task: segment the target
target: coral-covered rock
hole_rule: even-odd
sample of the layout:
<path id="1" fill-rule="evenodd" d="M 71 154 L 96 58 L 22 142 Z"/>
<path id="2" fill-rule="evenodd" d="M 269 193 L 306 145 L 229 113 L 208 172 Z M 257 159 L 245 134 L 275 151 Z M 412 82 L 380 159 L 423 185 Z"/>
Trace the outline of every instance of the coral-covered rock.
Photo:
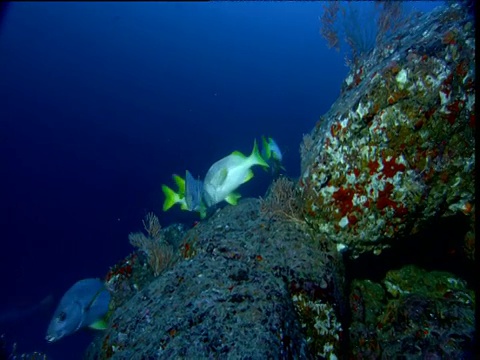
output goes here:
<path id="1" fill-rule="evenodd" d="M 401 269 L 389 271 L 381 284 L 367 280 L 354 280 L 351 287 L 350 304 L 352 316 L 352 323 L 350 327 L 350 349 L 352 358 L 396 358 L 400 353 L 407 358 L 451 359 L 455 358 L 464 359 L 472 358 L 474 349 L 475 317 L 475 298 L 473 290 L 469 289 L 464 281 L 450 273 L 438 271 L 429 272 L 413 266 L 407 266 Z"/>
<path id="2" fill-rule="evenodd" d="M 366 252 L 379 253 L 393 242 L 424 227 L 433 217 L 450 215 L 470 209 L 474 200 L 475 148 L 475 86 L 475 45 L 473 19 L 467 15 L 464 8 L 457 4 L 422 16 L 388 40 L 388 44 L 378 47 L 365 59 L 359 62 L 345 82 L 341 96 L 321 119 L 312 133 L 305 137 L 302 147 L 302 172 L 300 183 L 305 201 L 305 213 L 310 224 L 336 244 L 339 249 L 348 248 L 354 257 Z"/>
<path id="3" fill-rule="evenodd" d="M 343 279 L 341 258 L 336 252 L 330 253 L 319 246 L 319 239 L 310 234 L 305 224 L 295 221 L 279 220 L 270 214 L 260 212 L 260 200 L 243 200 L 236 207 L 228 206 L 187 232 L 185 236 L 194 247 L 194 255 L 176 264 L 156 277 L 150 276 L 150 283 L 140 288 L 130 299 L 120 302 L 109 318 L 109 326 L 104 335 L 92 344 L 86 357 L 92 359 L 126 359 L 229 358 L 252 358 L 264 359 L 315 358 L 319 355 L 330 357 L 341 355 L 342 328 L 341 323 L 342 313 L 340 306 L 343 300 Z"/>

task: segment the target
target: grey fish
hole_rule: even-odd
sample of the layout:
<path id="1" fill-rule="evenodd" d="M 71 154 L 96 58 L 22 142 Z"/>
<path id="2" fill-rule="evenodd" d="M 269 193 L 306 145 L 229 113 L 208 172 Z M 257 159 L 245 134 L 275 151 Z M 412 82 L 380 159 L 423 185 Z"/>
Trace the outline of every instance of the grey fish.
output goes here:
<path id="1" fill-rule="evenodd" d="M 241 153 L 236 151 L 214 163 L 210 168 L 207 173 L 204 180 L 204 197 L 206 205 L 210 207 L 224 200 L 235 206 L 240 195 L 234 192 L 238 187 L 252 178 L 253 174 L 251 167 L 255 165 L 259 165 L 268 168 L 269 166 L 259 153 L 257 145 L 255 140 L 251 155 L 247 157 Z"/>
<path id="2" fill-rule="evenodd" d="M 49 342 L 57 341 L 67 335 L 71 334 L 84 327 L 90 327 L 98 329 L 105 328 L 105 324 L 101 321 L 109 310 L 110 294 L 101 280 L 93 279 L 84 279 L 77 282 L 65 293 L 60 302 L 47 329 L 46 340 Z"/>
<path id="3" fill-rule="evenodd" d="M 206 209 L 203 200 L 203 182 L 194 178 L 188 170 L 186 170 L 185 183 L 185 200 L 187 207 L 188 211 L 194 211 L 199 212 L 202 218 L 204 217 Z"/>
<path id="4" fill-rule="evenodd" d="M 282 153 L 278 145 L 272 137 L 268 137 L 262 136 L 262 148 L 261 155 L 267 162 L 270 165 L 272 172 L 275 176 L 279 174 L 280 170 L 286 171 L 282 165 L 282 161 L 283 157 Z"/>

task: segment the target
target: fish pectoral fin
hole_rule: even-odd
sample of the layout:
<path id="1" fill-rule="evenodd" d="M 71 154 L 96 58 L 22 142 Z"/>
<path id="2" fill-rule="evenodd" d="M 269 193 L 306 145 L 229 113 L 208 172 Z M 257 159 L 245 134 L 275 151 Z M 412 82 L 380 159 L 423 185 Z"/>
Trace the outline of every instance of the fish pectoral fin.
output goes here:
<path id="1" fill-rule="evenodd" d="M 89 325 L 90 328 L 97 330 L 103 330 L 107 329 L 108 325 L 106 321 L 103 319 L 101 319 Z"/>
<path id="2" fill-rule="evenodd" d="M 243 181 L 243 183 L 245 183 L 252 179 L 254 176 L 253 170 L 249 169 L 248 170 Z"/>
<path id="3" fill-rule="evenodd" d="M 232 192 L 225 198 L 225 201 L 231 205 L 237 205 L 238 199 L 242 196 L 238 193 Z"/>

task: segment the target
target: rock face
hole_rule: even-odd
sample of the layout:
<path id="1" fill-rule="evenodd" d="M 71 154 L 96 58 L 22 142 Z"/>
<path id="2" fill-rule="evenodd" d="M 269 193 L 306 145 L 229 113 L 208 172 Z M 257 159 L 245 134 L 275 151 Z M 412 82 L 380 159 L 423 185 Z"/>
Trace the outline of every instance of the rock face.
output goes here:
<path id="1" fill-rule="evenodd" d="M 400 353 L 406 358 L 423 359 L 427 358 L 434 359 L 472 358 L 474 353 L 475 313 L 474 291 L 467 288 L 465 282 L 446 272 L 435 271 L 429 272 L 409 265 L 399 270 L 390 270 L 381 284 L 367 280 L 354 280 L 351 285 L 350 299 L 352 322 L 349 328 L 352 353 L 353 358 L 396 358 Z"/>
<path id="2" fill-rule="evenodd" d="M 473 20 L 460 5 L 452 5 L 447 9 L 440 10 L 414 20 L 385 45 L 374 50 L 367 60 L 360 62 L 345 81 L 341 96 L 319 122 L 311 134 L 305 136 L 302 146 L 302 172 L 300 183 L 305 201 L 305 212 L 311 225 L 337 245 L 339 249 L 349 249 L 353 258 L 368 251 L 378 254 L 385 248 L 423 227 L 434 217 L 451 215 L 460 212 L 471 213 L 474 202 L 475 136 L 475 44 Z"/>
<path id="3" fill-rule="evenodd" d="M 313 353 L 325 356 L 339 353 L 341 346 L 340 304 L 343 288 L 340 257 L 319 247 L 319 238 L 313 238 L 305 226 L 298 222 L 278 219 L 267 212 L 260 212 L 260 200 L 250 199 L 234 207 L 227 206 L 208 220 L 199 224 L 185 235 L 194 248 L 196 255 L 180 262 L 156 278 L 125 302 L 119 302 L 109 321 L 110 325 L 103 337 L 92 344 L 87 357 L 93 359 L 115 359 L 233 358 L 266 359 L 306 358 Z"/>

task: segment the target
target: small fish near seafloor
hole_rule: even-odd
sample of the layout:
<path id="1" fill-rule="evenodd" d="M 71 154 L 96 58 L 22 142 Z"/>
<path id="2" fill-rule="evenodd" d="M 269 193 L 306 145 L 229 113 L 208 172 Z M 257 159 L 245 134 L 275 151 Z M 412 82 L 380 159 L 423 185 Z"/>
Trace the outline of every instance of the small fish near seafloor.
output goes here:
<path id="1" fill-rule="evenodd" d="M 92 278 L 81 280 L 74 284 L 63 296 L 58 306 L 55 311 L 47 330 L 46 339 L 49 342 L 54 342 L 85 327 L 90 327 L 96 329 L 105 329 L 106 325 L 103 319 L 108 312 L 111 295 L 105 287 L 105 285 L 101 280 Z"/>
<path id="2" fill-rule="evenodd" d="M 204 218 L 206 214 L 206 207 L 203 200 L 203 182 L 199 179 L 195 179 L 188 170 L 186 170 L 185 183 L 185 201 L 187 206 L 187 210 L 191 211 L 195 211 L 200 213 L 201 218 Z"/>
<path id="3" fill-rule="evenodd" d="M 163 183 L 162 190 L 165 196 L 163 207 L 163 210 L 166 211 L 176 204 L 179 204 L 182 210 L 188 211 L 199 212 L 201 219 L 205 218 L 207 209 L 203 200 L 203 182 L 199 179 L 195 179 L 187 169 L 186 172 L 185 179 L 175 174 L 171 176 L 177 185 L 178 191 L 175 191 Z"/>
<path id="4" fill-rule="evenodd" d="M 272 137 L 268 137 L 262 136 L 262 148 L 261 155 L 270 166 L 273 174 L 278 175 L 281 170 L 286 171 L 282 164 L 283 156 L 281 151 L 278 145 Z"/>

